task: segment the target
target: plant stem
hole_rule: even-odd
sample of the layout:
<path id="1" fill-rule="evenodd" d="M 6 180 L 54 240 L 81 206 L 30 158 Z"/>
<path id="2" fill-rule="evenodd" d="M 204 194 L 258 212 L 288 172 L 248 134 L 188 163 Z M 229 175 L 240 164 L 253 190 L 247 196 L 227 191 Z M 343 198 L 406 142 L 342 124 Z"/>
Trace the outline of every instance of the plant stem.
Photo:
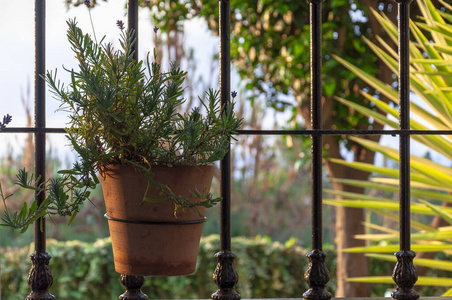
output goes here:
<path id="1" fill-rule="evenodd" d="M 89 16 L 93 32 L 94 37 L 96 42 L 97 45 L 98 43 L 97 38 L 96 36 L 94 27 L 91 14 L 91 10 L 90 8 L 88 9 L 89 15 Z"/>

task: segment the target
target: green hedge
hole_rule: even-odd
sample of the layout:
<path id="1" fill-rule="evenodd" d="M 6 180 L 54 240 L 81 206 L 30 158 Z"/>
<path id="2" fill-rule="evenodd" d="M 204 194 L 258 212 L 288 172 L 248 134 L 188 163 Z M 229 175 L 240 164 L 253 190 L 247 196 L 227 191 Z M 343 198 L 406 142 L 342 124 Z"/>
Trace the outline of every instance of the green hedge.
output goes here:
<path id="1" fill-rule="evenodd" d="M 244 238 L 233 238 L 233 251 L 237 256 L 235 264 L 240 280 L 236 290 L 245 298 L 282 298 L 299 297 L 307 288 L 303 278 L 307 265 L 306 251 L 300 247 L 292 240 L 283 244 L 271 241 L 267 238 L 259 237 L 254 239 Z M 78 241 L 63 242 L 53 241 L 48 241 L 47 252 L 52 255 L 51 265 L 54 281 L 51 291 L 58 299 L 70 300 L 75 299 L 96 299 L 100 300 L 117 299 L 124 290 L 119 280 L 119 276 L 114 270 L 110 239 L 102 239 L 92 243 L 86 243 Z M 219 235 L 212 235 L 202 239 L 199 254 L 197 271 L 193 275 L 174 277 L 157 277 L 147 278 L 143 290 L 151 299 L 208 298 L 217 289 L 212 280 L 212 274 L 216 265 L 216 259 L 212 256 L 219 250 Z M 33 250 L 31 246 L 19 249 L 4 249 L 0 250 L 2 274 L 1 280 L 2 290 L 2 299 L 7 300 L 15 300 L 25 297 L 30 291 L 26 281 L 30 265 L 29 255 Z M 327 266 L 331 274 L 335 274 L 335 253 L 329 253 Z M 335 282 L 329 282 L 329 288 L 334 288 Z"/>

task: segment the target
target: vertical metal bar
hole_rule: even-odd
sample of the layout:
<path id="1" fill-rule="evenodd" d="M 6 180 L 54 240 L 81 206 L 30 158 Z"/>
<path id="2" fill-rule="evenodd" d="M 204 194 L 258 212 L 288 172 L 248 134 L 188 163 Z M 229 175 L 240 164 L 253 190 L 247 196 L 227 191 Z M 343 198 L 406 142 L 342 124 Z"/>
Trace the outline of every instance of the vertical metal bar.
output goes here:
<path id="1" fill-rule="evenodd" d="M 126 288 L 125 292 L 119 296 L 119 300 L 142 300 L 149 299 L 147 295 L 140 290 L 146 279 L 142 276 L 136 276 L 121 274 L 121 281 L 122 285 Z M 133 32 L 135 42 L 132 48 L 134 60 L 138 62 L 138 0 L 128 0 L 127 8 L 128 24 L 128 28 L 129 32 Z"/>
<path id="2" fill-rule="evenodd" d="M 302 295 L 306 299 L 331 299 L 331 294 L 326 291 L 325 287 L 329 279 L 329 274 L 325 264 L 326 254 L 322 251 L 323 247 L 322 230 L 322 135 L 316 131 L 311 137 L 311 143 L 312 163 L 311 167 L 312 183 L 312 251 L 306 255 L 310 261 L 308 268 L 305 274 L 305 279 L 310 288 Z M 311 121 L 312 129 L 317 130 L 322 129 L 322 84 L 321 80 L 322 72 L 321 39 L 321 27 L 322 23 L 321 18 L 322 0 L 309 0 L 310 4 L 310 47 L 311 79 Z"/>
<path id="3" fill-rule="evenodd" d="M 321 53 L 321 1 L 311 1 L 310 8 L 311 23 L 310 26 L 310 37 L 311 43 L 310 47 L 311 89 L 311 97 L 310 101 L 311 109 L 311 125 L 314 130 L 322 128 L 322 81 L 321 83 L 322 67 L 321 62 L 322 58 Z M 312 248 L 321 250 L 323 249 L 322 242 L 322 136 L 319 134 L 312 134 L 311 139 L 312 165 L 311 169 L 312 181 Z"/>
<path id="4" fill-rule="evenodd" d="M 218 290 L 212 295 L 212 299 L 219 300 L 237 300 L 241 298 L 239 294 L 234 290 L 234 286 L 238 283 L 238 275 L 234 268 L 233 262 L 236 256 L 231 252 L 231 197 L 230 192 L 231 178 L 230 155 L 230 146 L 229 151 L 221 162 L 221 193 L 222 197 L 221 208 L 220 247 L 220 252 L 216 253 L 218 263 L 213 276 L 214 282 L 218 285 Z M 230 102 L 230 30 L 230 0 L 219 0 L 220 9 L 219 20 L 220 50 L 220 92 L 221 104 L 224 109 Z"/>
<path id="5" fill-rule="evenodd" d="M 398 3 L 399 9 L 399 82 L 399 130 L 410 130 L 410 94 L 409 71 L 409 15 L 409 8 L 408 1 Z M 408 133 L 401 133 L 399 142 L 400 146 L 399 156 L 400 160 L 400 237 L 400 249 L 405 251 L 410 249 L 410 139 Z"/>
<path id="6" fill-rule="evenodd" d="M 220 83 L 220 96 L 222 108 L 225 108 L 230 102 L 230 95 L 231 91 L 230 86 L 230 31 L 229 27 L 230 21 L 230 7 L 229 0 L 220 1 L 220 25 L 219 29 L 220 33 Z M 231 250 L 230 212 L 230 184 L 231 180 L 230 153 L 230 146 L 229 151 L 221 162 L 221 193 L 222 197 L 221 208 L 221 221 L 220 236 L 221 234 L 220 247 L 223 250 Z"/>
<path id="7" fill-rule="evenodd" d="M 128 28 L 129 30 L 133 30 L 135 39 L 135 43 L 132 48 L 134 52 L 134 58 L 137 62 L 138 60 L 138 0 L 128 0 L 127 10 L 128 20 Z"/>
<path id="8" fill-rule="evenodd" d="M 417 279 L 417 274 L 413 262 L 415 254 L 411 249 L 410 240 L 410 137 L 409 133 L 410 125 L 410 85 L 409 38 L 409 7 L 412 0 L 396 0 L 398 7 L 398 35 L 399 75 L 399 128 L 404 131 L 400 134 L 399 141 L 399 190 L 400 200 L 399 215 L 400 237 L 400 251 L 394 254 L 397 258 L 397 262 L 392 276 L 397 286 L 396 290 L 392 294 L 393 299 L 418 299 L 419 295 L 412 289 Z"/>
<path id="9" fill-rule="evenodd" d="M 44 76 L 46 63 L 45 52 L 45 0 L 37 1 L 36 11 L 35 52 L 35 91 L 35 128 L 44 129 L 46 126 L 46 122 L 45 83 L 44 79 L 39 76 Z M 39 184 L 45 182 L 45 163 L 46 159 L 45 154 L 45 132 L 35 132 L 35 173 L 37 177 L 40 176 Z M 35 223 L 35 250 L 38 252 L 44 252 L 46 249 L 45 226 L 45 219 L 43 218 Z M 45 199 L 45 194 L 37 192 L 35 196 L 39 206 Z"/>
<path id="10" fill-rule="evenodd" d="M 32 291 L 25 299 L 56 299 L 48 291 L 53 282 L 53 277 L 49 265 L 51 257 L 46 251 L 46 245 L 45 218 L 41 217 L 35 223 L 35 252 L 31 255 L 32 265 L 28 277 L 28 283 Z M 46 0 L 35 0 L 35 128 L 39 129 L 45 129 L 46 125 L 45 81 L 42 77 L 45 73 L 46 60 L 45 59 L 45 35 Z M 39 178 L 38 185 L 44 184 L 46 180 L 45 175 L 45 167 L 46 163 L 45 150 L 45 143 L 46 135 L 44 130 L 37 130 L 35 133 L 35 177 Z M 46 196 L 44 192 L 36 192 L 35 197 L 39 206 L 44 201 Z"/>

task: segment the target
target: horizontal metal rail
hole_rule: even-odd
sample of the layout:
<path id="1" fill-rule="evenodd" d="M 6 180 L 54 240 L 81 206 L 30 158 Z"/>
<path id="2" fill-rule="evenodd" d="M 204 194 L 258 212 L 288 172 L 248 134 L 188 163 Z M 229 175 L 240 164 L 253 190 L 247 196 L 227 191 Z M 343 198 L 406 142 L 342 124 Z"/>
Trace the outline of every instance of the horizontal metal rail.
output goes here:
<path id="1" fill-rule="evenodd" d="M 301 130 L 280 129 L 276 130 L 237 130 L 238 135 L 389 135 L 394 136 L 402 134 L 415 135 L 452 135 L 452 130 L 409 130 L 405 129 L 387 130 L 367 130 L 347 129 L 343 130 L 331 129 L 313 129 Z M 11 127 L 3 129 L 1 132 L 8 133 L 35 133 L 39 132 L 52 133 L 66 133 L 65 128 L 44 128 L 22 127 Z"/>
<path id="2" fill-rule="evenodd" d="M 311 129 L 309 130 L 239 130 L 237 134 L 244 135 L 393 135 L 393 136 L 401 134 L 418 135 L 452 135 L 452 130 L 406 130 L 402 129 L 394 130 L 344 130 L 322 129 Z"/>

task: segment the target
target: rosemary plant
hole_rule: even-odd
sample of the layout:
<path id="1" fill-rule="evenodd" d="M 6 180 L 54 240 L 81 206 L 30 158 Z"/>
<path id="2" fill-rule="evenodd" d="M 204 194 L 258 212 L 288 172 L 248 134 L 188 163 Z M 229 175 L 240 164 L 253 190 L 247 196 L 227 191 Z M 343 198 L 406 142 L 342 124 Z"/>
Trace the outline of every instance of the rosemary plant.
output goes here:
<path id="1" fill-rule="evenodd" d="M 187 73 L 179 69 L 175 64 L 171 64 L 169 71 L 162 71 L 160 64 L 148 54 L 146 62 L 134 60 L 132 47 L 135 41 L 134 33 L 124 29 L 122 21 L 117 23 L 120 30 L 120 49 L 115 49 L 111 43 L 103 43 L 105 37 L 98 43 L 80 29 L 75 19 L 67 22 L 68 28 L 67 37 L 79 65 L 79 71 L 64 69 L 71 74 L 71 81 L 67 86 L 57 79 L 57 71 L 47 72 L 45 79 L 56 99 L 61 101 L 60 109 L 70 113 L 70 127 L 66 128 L 68 138 L 73 148 L 79 154 L 79 160 L 68 170 L 59 171 L 60 177 L 50 179 L 37 187 L 28 173 L 23 170 L 18 174 L 16 183 L 25 188 L 46 191 L 46 201 L 39 206 L 34 202 L 29 208 L 25 203 L 20 213 L 12 213 L 6 208 L 3 219 L 4 225 L 24 229 L 36 219 L 46 214 L 55 214 L 71 216 L 71 222 L 84 202 L 89 199 L 90 190 L 100 183 L 96 175 L 104 166 L 121 164 L 136 166 L 147 176 L 149 184 L 157 188 L 169 200 L 174 201 L 176 209 L 188 210 L 193 209 L 199 212 L 198 206 L 210 207 L 221 200 L 208 193 L 192 191 L 198 201 L 193 203 L 179 195 L 175 195 L 168 187 L 156 184 L 152 177 L 152 166 L 159 165 L 174 166 L 178 165 L 199 166 L 208 165 L 223 158 L 229 149 L 229 141 L 243 121 L 234 115 L 234 104 L 221 108 L 219 92 L 211 90 L 207 91 L 204 98 L 199 98 L 203 107 L 194 107 L 187 115 L 178 112 L 185 101 L 183 83 Z"/>

